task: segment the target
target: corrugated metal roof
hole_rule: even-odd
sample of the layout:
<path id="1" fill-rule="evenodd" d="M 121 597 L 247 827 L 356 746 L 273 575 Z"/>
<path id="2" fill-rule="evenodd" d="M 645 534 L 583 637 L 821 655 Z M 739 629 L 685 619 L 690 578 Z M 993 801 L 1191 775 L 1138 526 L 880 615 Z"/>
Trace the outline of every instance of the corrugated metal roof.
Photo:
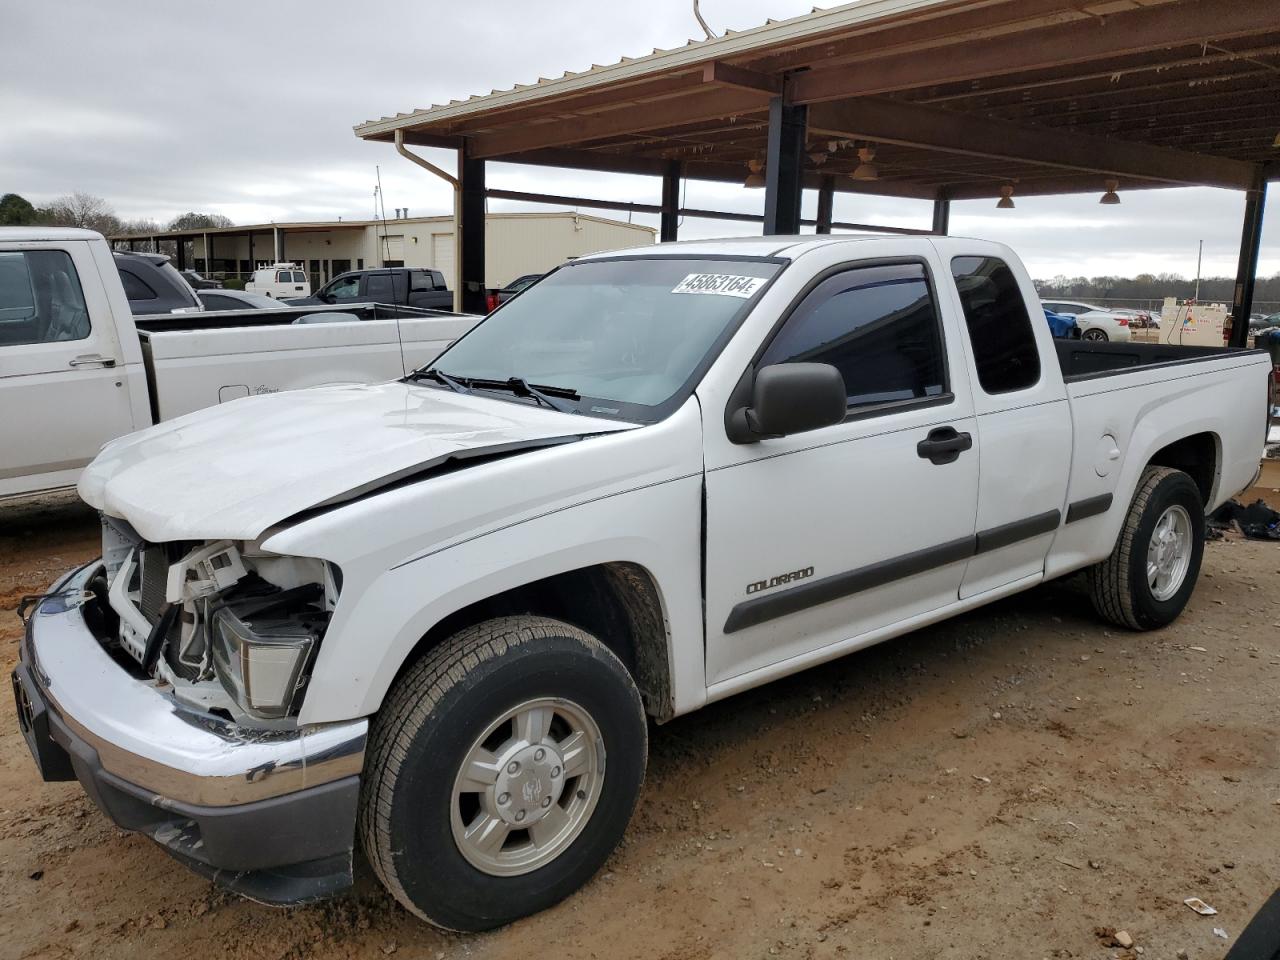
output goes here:
<path id="1" fill-rule="evenodd" d="M 829 9 L 814 7 L 811 13 L 780 21 L 769 19 L 761 26 L 742 31 L 726 30 L 724 35 L 713 39 L 690 39 L 682 46 L 666 49 L 655 48 L 650 54 L 639 57 L 622 57 L 616 64 L 594 65 L 583 71 L 567 71 L 559 78 L 538 78 L 535 82 L 501 90 L 400 113 L 361 123 L 354 128 L 357 137 L 370 138 L 422 124 L 455 120 L 479 113 L 606 85 L 699 66 L 708 62 L 760 52 L 876 21 L 888 23 L 931 8 L 943 10 L 982 5 L 983 0 L 864 0 Z"/>
<path id="2" fill-rule="evenodd" d="M 1020 195 L 1097 189 L 1101 178 L 1123 178 L 1125 189 L 1177 182 L 1248 189 L 1258 176 L 1254 165 L 1274 163 L 1274 105 L 1280 94 L 1280 21 L 1275 16 L 1277 0 L 864 0 L 610 64 L 364 123 L 355 130 L 364 139 L 386 141 L 402 133 L 407 144 L 462 147 L 475 159 L 658 175 L 677 165 L 682 177 L 735 182 L 766 157 L 769 103 L 780 92 L 807 111 L 804 175 L 809 186 L 928 199 L 992 195 L 1015 183 Z M 877 176 L 851 179 L 869 148 L 875 148 Z"/>

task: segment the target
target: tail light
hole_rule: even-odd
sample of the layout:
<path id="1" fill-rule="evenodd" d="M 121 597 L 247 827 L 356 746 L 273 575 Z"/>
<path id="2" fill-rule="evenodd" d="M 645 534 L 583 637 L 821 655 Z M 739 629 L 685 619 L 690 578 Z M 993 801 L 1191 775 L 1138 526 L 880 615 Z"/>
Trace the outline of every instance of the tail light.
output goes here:
<path id="1" fill-rule="evenodd" d="M 486 296 L 486 312 L 491 312 L 496 309 L 499 304 L 498 294 L 495 292 L 489 292 Z"/>
<path id="2" fill-rule="evenodd" d="M 1129 324 L 1129 319 L 1121 316 L 1118 320 L 1119 325 L 1126 328 Z"/>

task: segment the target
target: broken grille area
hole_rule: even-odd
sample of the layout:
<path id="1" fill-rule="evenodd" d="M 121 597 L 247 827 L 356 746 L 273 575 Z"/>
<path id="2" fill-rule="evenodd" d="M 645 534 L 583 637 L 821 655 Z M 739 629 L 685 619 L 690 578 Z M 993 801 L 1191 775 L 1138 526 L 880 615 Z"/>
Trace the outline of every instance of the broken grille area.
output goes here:
<path id="1" fill-rule="evenodd" d="M 139 607 L 147 621 L 153 625 L 159 621 L 166 604 L 166 585 L 169 562 L 164 546 L 146 546 L 141 551 L 139 597 Z"/>

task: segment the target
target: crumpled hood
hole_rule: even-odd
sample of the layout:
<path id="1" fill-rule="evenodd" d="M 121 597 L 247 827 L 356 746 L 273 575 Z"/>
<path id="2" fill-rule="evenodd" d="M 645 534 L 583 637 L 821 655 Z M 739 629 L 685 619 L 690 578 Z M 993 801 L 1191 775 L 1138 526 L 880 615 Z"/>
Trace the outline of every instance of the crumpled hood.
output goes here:
<path id="1" fill-rule="evenodd" d="M 297 513 L 456 458 L 503 452 L 577 436 L 628 429 L 630 424 L 563 413 L 536 406 L 399 382 L 373 385 L 324 387 L 247 398 L 196 412 L 112 441 L 85 470 L 77 486 L 81 497 L 93 507 L 128 521 L 140 535 L 152 543 L 180 539 L 255 539 L 269 527 Z"/>

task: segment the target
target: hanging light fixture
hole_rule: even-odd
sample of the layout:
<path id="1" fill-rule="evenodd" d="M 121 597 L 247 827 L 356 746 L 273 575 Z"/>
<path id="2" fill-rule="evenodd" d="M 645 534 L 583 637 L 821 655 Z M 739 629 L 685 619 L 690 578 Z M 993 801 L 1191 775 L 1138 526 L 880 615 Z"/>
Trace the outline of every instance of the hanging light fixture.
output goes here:
<path id="1" fill-rule="evenodd" d="M 808 153 L 808 157 L 814 166 L 820 166 L 825 163 L 828 158 L 828 153 L 824 150 L 820 148 L 816 148 Z"/>
<path id="2" fill-rule="evenodd" d="M 1112 179 L 1107 179 L 1105 183 L 1106 192 L 1101 196 L 1099 203 L 1106 205 L 1117 205 L 1122 202 L 1116 191 L 1118 187 L 1118 180 Z"/>
<path id="3" fill-rule="evenodd" d="M 1280 149 L 1280 131 L 1276 135 L 1276 136 L 1272 146 L 1276 148 Z"/>
<path id="4" fill-rule="evenodd" d="M 1000 187 L 1001 197 L 997 203 L 997 209 L 1015 209 L 1015 204 L 1012 198 L 1014 187 L 1012 184 L 1007 184 Z"/>
<path id="5" fill-rule="evenodd" d="M 747 162 L 749 173 L 744 182 L 744 187 L 753 189 L 765 187 L 765 179 L 763 174 L 764 166 L 763 161 L 754 159 Z"/>
<path id="6" fill-rule="evenodd" d="M 878 168 L 874 162 L 876 154 L 874 146 L 869 145 L 858 149 L 859 164 L 853 171 L 851 176 L 854 180 L 865 181 L 877 180 L 879 176 Z"/>

